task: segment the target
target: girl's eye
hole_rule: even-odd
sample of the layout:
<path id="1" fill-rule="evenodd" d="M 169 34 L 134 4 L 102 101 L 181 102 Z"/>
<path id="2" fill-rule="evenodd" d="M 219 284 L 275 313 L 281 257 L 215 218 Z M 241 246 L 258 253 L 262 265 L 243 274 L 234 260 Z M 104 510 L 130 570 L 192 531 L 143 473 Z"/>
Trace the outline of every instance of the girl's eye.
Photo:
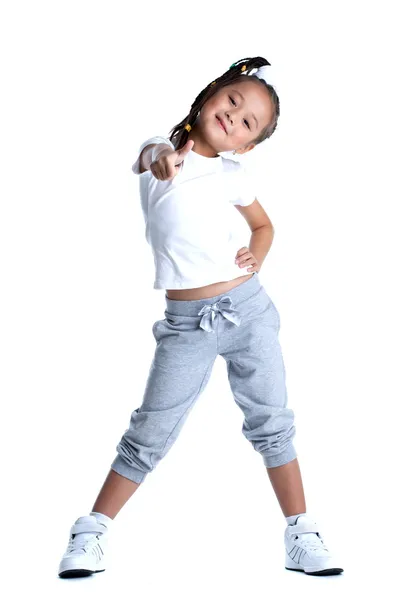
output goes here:
<path id="1" fill-rule="evenodd" d="M 236 103 L 233 98 L 229 96 L 230 99 L 232 103 L 236 106 Z M 247 120 L 245 120 L 245 124 L 246 122 L 247 124 L 248 129 L 250 129 L 250 128 L 249 124 Z"/>

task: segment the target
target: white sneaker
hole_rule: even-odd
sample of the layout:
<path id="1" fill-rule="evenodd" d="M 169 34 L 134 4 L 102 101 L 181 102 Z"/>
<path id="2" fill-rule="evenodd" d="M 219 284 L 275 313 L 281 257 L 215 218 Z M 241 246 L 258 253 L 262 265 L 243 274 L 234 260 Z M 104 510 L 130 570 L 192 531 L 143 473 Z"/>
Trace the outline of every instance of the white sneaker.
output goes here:
<path id="1" fill-rule="evenodd" d="M 295 525 L 288 525 L 285 531 L 284 537 L 286 549 L 285 562 L 285 568 L 289 570 L 303 571 L 307 574 L 312 575 L 336 575 L 343 572 L 343 568 L 338 566 L 338 562 L 332 556 L 323 541 L 316 523 L 307 516 L 299 516 Z"/>
<path id="2" fill-rule="evenodd" d="M 88 576 L 94 573 L 105 571 L 105 555 L 108 542 L 108 530 L 107 526 L 97 521 L 96 517 L 92 515 L 79 517 L 75 522 L 70 531 L 70 536 L 67 549 L 63 556 L 59 566 L 58 573 L 59 577 L 64 578 L 81 577 Z"/>

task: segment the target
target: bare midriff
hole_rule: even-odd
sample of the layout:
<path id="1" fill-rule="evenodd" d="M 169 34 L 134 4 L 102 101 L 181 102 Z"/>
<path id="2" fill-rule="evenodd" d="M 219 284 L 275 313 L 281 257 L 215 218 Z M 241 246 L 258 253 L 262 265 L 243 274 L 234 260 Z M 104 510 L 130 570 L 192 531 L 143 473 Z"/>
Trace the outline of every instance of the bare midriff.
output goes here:
<path id="1" fill-rule="evenodd" d="M 243 283 L 252 277 L 253 273 L 249 273 L 249 274 L 235 278 L 235 279 L 227 281 L 214 283 L 206 286 L 195 288 L 166 290 L 167 297 L 173 300 L 196 300 L 206 298 L 210 298 L 225 293 Z"/>

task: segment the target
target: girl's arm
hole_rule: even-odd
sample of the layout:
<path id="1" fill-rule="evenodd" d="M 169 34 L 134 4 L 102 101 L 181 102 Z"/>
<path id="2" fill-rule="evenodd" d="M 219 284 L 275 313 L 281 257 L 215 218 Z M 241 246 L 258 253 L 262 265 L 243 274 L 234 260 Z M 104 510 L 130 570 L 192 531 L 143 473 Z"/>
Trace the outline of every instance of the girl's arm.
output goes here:
<path id="1" fill-rule="evenodd" d="M 167 138 L 159 136 L 153 136 L 153 137 L 146 139 L 140 146 L 138 150 L 138 157 L 132 167 L 132 172 L 138 175 L 148 170 L 152 161 L 152 154 L 154 146 L 156 145 L 160 147 L 160 151 L 166 148 L 175 150 L 173 143 Z M 157 153 L 158 155 L 158 148 Z"/>
<path id="2" fill-rule="evenodd" d="M 139 158 L 139 175 L 147 170 L 148 170 L 152 161 L 152 149 L 157 145 L 160 152 L 166 149 L 171 149 L 170 145 L 162 143 L 158 144 L 151 144 L 145 147 L 142 151 Z"/>

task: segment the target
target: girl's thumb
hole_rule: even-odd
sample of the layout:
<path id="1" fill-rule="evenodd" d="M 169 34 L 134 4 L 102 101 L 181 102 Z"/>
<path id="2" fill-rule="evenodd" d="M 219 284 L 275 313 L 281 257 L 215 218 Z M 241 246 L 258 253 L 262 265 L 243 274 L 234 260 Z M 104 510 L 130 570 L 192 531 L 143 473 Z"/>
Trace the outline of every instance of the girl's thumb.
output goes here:
<path id="1" fill-rule="evenodd" d="M 180 158 L 182 156 L 186 156 L 187 153 L 193 148 L 194 144 L 194 140 L 190 140 L 190 138 L 185 144 L 179 151 Z"/>

